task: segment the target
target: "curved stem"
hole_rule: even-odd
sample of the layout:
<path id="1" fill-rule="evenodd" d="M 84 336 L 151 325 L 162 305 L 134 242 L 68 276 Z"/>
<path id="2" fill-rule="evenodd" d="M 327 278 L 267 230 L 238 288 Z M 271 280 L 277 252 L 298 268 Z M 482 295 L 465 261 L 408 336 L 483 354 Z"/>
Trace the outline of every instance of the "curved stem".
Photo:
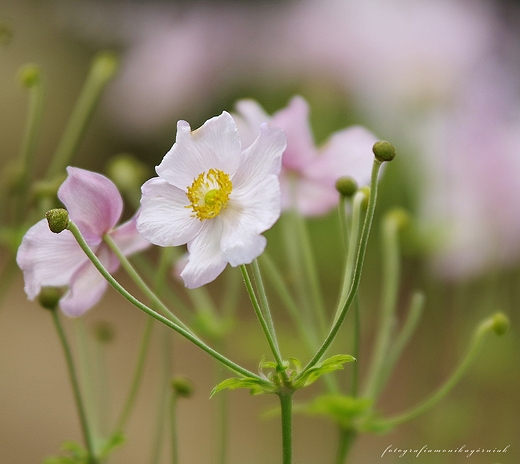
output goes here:
<path id="1" fill-rule="evenodd" d="M 87 418 L 86 412 L 83 401 L 70 347 L 61 323 L 58 310 L 56 309 L 51 311 L 54 323 L 65 355 L 67 367 L 79 416 L 83 435 L 89 458 L 88 464 L 98 464 L 98 460 L 95 456 L 95 450 L 92 436 Z"/>
<path id="2" fill-rule="evenodd" d="M 204 342 L 187 330 L 151 309 L 128 292 L 106 269 L 86 242 L 76 225 L 70 220 L 67 229 L 73 234 L 79 245 L 94 265 L 113 288 L 131 303 L 139 309 L 175 331 L 187 339 L 217 360 L 233 371 L 244 376 L 254 378 L 263 383 L 269 384 L 269 382 L 257 375 L 230 360 L 207 345 Z"/>
<path id="3" fill-rule="evenodd" d="M 376 159 L 373 166 L 371 180 L 371 187 L 368 206 L 360 241 L 352 282 L 346 301 L 340 313 L 323 343 L 314 356 L 299 374 L 294 379 L 295 382 L 301 378 L 312 367 L 318 363 L 335 338 L 353 302 L 359 287 L 365 255 L 373 219 L 374 215 L 377 196 L 378 180 L 378 174 L 380 169 L 381 163 Z"/>
<path id="4" fill-rule="evenodd" d="M 479 352 L 486 334 L 493 330 L 494 321 L 492 317 L 483 321 L 477 328 L 474 333 L 472 341 L 465 357 L 461 363 L 448 380 L 435 392 L 431 395 L 423 402 L 398 415 L 377 422 L 378 426 L 386 427 L 390 428 L 394 426 L 411 420 L 417 417 L 432 407 L 447 395 L 463 376 L 476 358 Z"/>

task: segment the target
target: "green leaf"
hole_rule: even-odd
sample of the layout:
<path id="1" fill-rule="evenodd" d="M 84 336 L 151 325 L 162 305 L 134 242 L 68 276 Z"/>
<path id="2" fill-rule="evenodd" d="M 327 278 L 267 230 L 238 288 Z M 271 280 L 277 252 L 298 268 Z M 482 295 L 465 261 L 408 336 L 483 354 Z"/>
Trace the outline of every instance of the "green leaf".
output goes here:
<path id="1" fill-rule="evenodd" d="M 273 393 L 277 391 L 278 387 L 274 384 L 270 382 L 258 379 L 247 377 L 242 378 L 230 378 L 221 382 L 215 387 L 213 389 L 210 395 L 210 398 L 220 391 L 226 389 L 232 390 L 242 388 L 250 389 L 251 395 L 255 395 L 267 393 Z"/>
<path id="2" fill-rule="evenodd" d="M 125 436 L 121 433 L 117 433 L 109 438 L 103 445 L 99 454 L 102 459 L 106 457 L 116 448 L 122 445 L 126 440 Z"/>
<path id="3" fill-rule="evenodd" d="M 327 395 L 322 395 L 316 398 L 309 404 L 296 407 L 295 409 L 308 414 L 326 416 L 345 428 L 354 427 L 354 420 L 366 414 L 373 403 L 372 399 L 366 398 L 354 397 L 336 394 L 329 394 Z"/>
<path id="4" fill-rule="evenodd" d="M 354 357 L 350 355 L 340 355 L 342 354 L 330 357 L 307 370 L 293 385 L 296 389 L 305 387 L 315 382 L 318 378 L 327 373 L 330 372 L 343 369 L 343 363 L 356 361 Z"/>

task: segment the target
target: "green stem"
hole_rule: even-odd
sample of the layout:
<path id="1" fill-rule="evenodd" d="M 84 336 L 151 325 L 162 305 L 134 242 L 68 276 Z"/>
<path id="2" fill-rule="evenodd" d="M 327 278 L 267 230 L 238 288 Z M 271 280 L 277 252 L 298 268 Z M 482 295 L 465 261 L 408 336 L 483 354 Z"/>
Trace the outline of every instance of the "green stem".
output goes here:
<path id="1" fill-rule="evenodd" d="M 382 163 L 376 159 L 373 166 L 371 180 L 371 187 L 367 211 L 361 235 L 353 277 L 351 286 L 344 305 L 326 338 L 316 353 L 300 373 L 294 379 L 295 382 L 305 375 L 308 370 L 319 362 L 335 338 L 356 296 L 359 287 L 365 255 L 376 206 L 378 183 L 378 175 Z"/>
<path id="2" fill-rule="evenodd" d="M 21 161 L 21 175 L 19 187 L 19 191 L 21 196 L 17 211 L 17 221 L 21 220 L 26 211 L 27 203 L 27 197 L 30 190 L 29 185 L 33 169 L 36 148 L 41 126 L 43 111 L 43 98 L 44 94 L 43 83 L 38 69 L 32 66 L 31 69 L 27 69 L 26 72 L 32 72 L 36 73 L 29 83 L 30 87 L 29 106 L 27 122 L 21 149 L 20 157 Z"/>
<path id="3" fill-rule="evenodd" d="M 360 308 L 359 299 L 357 296 L 354 301 L 354 322 L 353 345 L 353 355 L 356 360 L 357 361 L 353 363 L 352 370 L 351 395 L 355 398 L 358 394 L 359 378 L 359 369 L 360 337 L 361 328 L 360 319 Z"/>
<path id="4" fill-rule="evenodd" d="M 280 400 L 281 412 L 282 436 L 283 464 L 292 464 L 292 399 L 294 391 L 283 388 L 278 394 Z"/>
<path id="5" fill-rule="evenodd" d="M 340 426 L 340 435 L 338 445 L 338 447 L 335 464 L 346 464 L 348 455 L 357 437 L 357 431 L 350 429 L 346 429 Z"/>
<path id="6" fill-rule="evenodd" d="M 385 218 L 383 222 L 383 278 L 382 301 L 380 322 L 376 340 L 376 344 L 365 391 L 365 396 L 369 398 L 376 398 L 381 391 L 382 387 L 381 377 L 387 357 L 395 322 L 395 313 L 400 277 L 400 273 L 399 226 L 393 215 L 389 214 Z"/>
<path id="7" fill-rule="evenodd" d="M 464 359 L 448 380 L 435 392 L 424 401 L 418 405 L 398 415 L 380 421 L 376 424 L 385 428 L 391 428 L 397 425 L 411 420 L 417 417 L 431 408 L 447 395 L 460 380 L 474 361 L 478 355 L 486 334 L 494 330 L 494 318 L 490 318 L 485 320 L 479 325 L 475 331 L 467 353 Z"/>
<path id="8" fill-rule="evenodd" d="M 78 228 L 73 222 L 69 220 L 67 229 L 73 234 L 79 245 L 94 265 L 112 287 L 128 301 L 145 313 L 172 329 L 233 371 L 244 376 L 253 378 L 265 384 L 270 384 L 266 380 L 244 368 L 230 360 L 207 345 L 197 337 L 187 330 L 158 313 L 140 301 L 128 292 L 106 269 L 86 242 Z"/>
<path id="9" fill-rule="evenodd" d="M 94 443 L 87 418 L 86 412 L 82 398 L 79 384 L 70 347 L 61 323 L 58 310 L 56 309 L 51 311 L 54 323 L 65 355 L 67 367 L 80 420 L 83 435 L 88 454 L 88 464 L 98 464 L 98 461 L 95 455 Z"/>
<path id="10" fill-rule="evenodd" d="M 163 313 L 169 316 L 170 319 L 185 330 L 191 332 L 185 324 L 167 308 L 165 304 L 158 298 L 155 292 L 151 290 L 134 268 L 126 257 L 117 246 L 109 234 L 104 234 L 103 240 L 116 255 L 124 269 L 140 289 L 149 299 L 155 307 L 160 308 Z"/>
<path id="11" fill-rule="evenodd" d="M 81 142 L 101 96 L 106 86 L 116 72 L 118 65 L 118 61 L 115 55 L 109 52 L 102 52 L 95 57 L 91 66 L 89 74 L 60 141 L 46 174 L 47 179 L 52 178 L 61 173 L 70 162 L 72 158 L 76 153 Z"/>
<path id="12" fill-rule="evenodd" d="M 292 214 L 297 228 L 303 261 L 303 267 L 306 273 L 308 286 L 310 293 L 310 299 L 313 310 L 317 317 L 318 325 L 320 334 L 326 334 L 326 323 L 325 310 L 318 275 L 318 270 L 313 253 L 308 230 L 303 216 L 299 214 Z"/>
<path id="13" fill-rule="evenodd" d="M 178 397 L 174 390 L 171 394 L 170 405 L 170 426 L 171 448 L 171 460 L 172 464 L 178 464 L 179 460 L 178 453 L 178 448 L 179 440 L 178 442 L 177 423 L 177 403 Z"/>
<path id="14" fill-rule="evenodd" d="M 379 379 L 382 388 L 383 388 L 391 373 L 403 350 L 414 333 L 421 316 L 424 304 L 424 294 L 420 292 L 416 292 L 413 296 L 409 311 L 405 322 L 393 345 L 389 349 L 388 354 L 381 372 Z"/>
<path id="15" fill-rule="evenodd" d="M 250 278 L 247 269 L 245 265 L 240 265 L 240 267 L 245 285 L 255 312 L 259 321 L 270 348 L 278 367 L 278 370 L 282 375 L 285 380 L 288 380 L 288 375 L 284 369 L 282 356 L 278 348 L 278 344 L 274 333 L 271 333 L 267 322 L 259 303 Z"/>
<path id="16" fill-rule="evenodd" d="M 361 227 L 361 216 L 364 209 L 363 205 L 366 200 L 366 194 L 362 191 L 357 191 L 354 197 L 353 202 L 352 220 L 350 230 L 347 257 L 345 268 L 343 282 L 337 308 L 335 314 L 335 321 L 337 320 L 345 303 L 350 288 L 352 284 L 352 276 L 354 269 L 356 255 L 353 251 L 357 249 Z"/>

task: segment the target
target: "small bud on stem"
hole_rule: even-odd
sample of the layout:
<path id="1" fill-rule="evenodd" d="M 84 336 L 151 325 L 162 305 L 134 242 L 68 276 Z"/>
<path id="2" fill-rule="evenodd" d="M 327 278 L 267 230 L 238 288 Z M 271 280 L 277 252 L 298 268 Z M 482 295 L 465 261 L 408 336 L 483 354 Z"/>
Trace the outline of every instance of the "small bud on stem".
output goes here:
<path id="1" fill-rule="evenodd" d="M 357 182 L 353 178 L 346 176 L 338 178 L 335 184 L 336 189 L 343 197 L 350 198 L 355 194 L 358 188 Z"/>
<path id="2" fill-rule="evenodd" d="M 38 296 L 38 301 L 40 305 L 44 308 L 52 311 L 56 310 L 59 304 L 59 301 L 63 295 L 63 289 L 56 287 L 43 287 L 40 292 Z"/>
<path id="3" fill-rule="evenodd" d="M 60 233 L 67 228 L 69 222 L 69 218 L 67 210 L 61 208 L 51 209 L 45 214 L 50 230 L 55 233 Z"/>
<path id="4" fill-rule="evenodd" d="M 496 313 L 493 317 L 493 330 L 496 334 L 500 336 L 504 335 L 507 331 L 509 327 L 510 322 L 506 315 L 502 313 Z"/>
<path id="5" fill-rule="evenodd" d="M 193 393 L 194 388 L 192 383 L 187 377 L 178 376 L 173 379 L 171 385 L 174 392 L 176 396 L 185 398 L 189 398 Z"/>
<path id="6" fill-rule="evenodd" d="M 374 145 L 372 150 L 377 160 L 381 162 L 388 162 L 394 159 L 396 154 L 394 146 L 390 143 L 386 141 L 377 141 Z"/>
<path id="7" fill-rule="evenodd" d="M 21 68 L 18 75 L 21 82 L 24 87 L 31 88 L 39 82 L 41 73 L 40 69 L 37 65 L 31 64 L 27 64 Z"/>

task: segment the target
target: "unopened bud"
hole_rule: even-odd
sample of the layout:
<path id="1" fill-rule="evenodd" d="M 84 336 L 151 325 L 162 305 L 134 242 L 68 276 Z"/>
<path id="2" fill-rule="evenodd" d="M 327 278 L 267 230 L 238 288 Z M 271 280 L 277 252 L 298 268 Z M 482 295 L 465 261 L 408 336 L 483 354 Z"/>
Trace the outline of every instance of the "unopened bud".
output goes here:
<path id="1" fill-rule="evenodd" d="M 338 178 L 335 184 L 336 189 L 343 197 L 350 198 L 354 195 L 358 188 L 357 182 L 353 178 L 346 176 Z"/>
<path id="2" fill-rule="evenodd" d="M 19 74 L 19 78 L 23 86 L 28 88 L 32 87 L 38 83 L 40 79 L 41 74 L 40 69 L 37 65 L 31 64 L 27 64 L 20 69 Z"/>
<path id="3" fill-rule="evenodd" d="M 398 231 L 402 231 L 410 225 L 411 219 L 409 213 L 403 208 L 397 207 L 387 212 L 387 220 L 395 221 L 396 226 Z"/>
<path id="4" fill-rule="evenodd" d="M 130 154 L 122 153 L 112 158 L 109 162 L 107 168 L 107 174 L 114 182 L 119 189 L 124 192 L 139 189 L 140 187 L 149 176 L 148 170 L 145 164 L 142 163 Z"/>
<path id="5" fill-rule="evenodd" d="M 98 80 L 103 81 L 107 81 L 111 79 L 114 75 L 118 68 L 119 64 L 119 60 L 117 56 L 114 52 L 106 51 L 102 51 L 95 56 L 92 65 L 92 73 Z"/>
<path id="6" fill-rule="evenodd" d="M 502 313 L 496 313 L 493 317 L 493 330 L 496 334 L 500 336 L 504 335 L 507 331 L 509 327 L 510 323 L 508 317 Z"/>
<path id="7" fill-rule="evenodd" d="M 390 143 L 386 141 L 377 141 L 373 146 L 373 152 L 377 160 L 381 162 L 388 162 L 394 159 L 396 154 L 394 146 Z"/>
<path id="8" fill-rule="evenodd" d="M 107 322 L 101 321 L 95 326 L 94 331 L 95 338 L 102 343 L 109 343 L 115 338 L 115 333 L 112 325 Z"/>
<path id="9" fill-rule="evenodd" d="M 63 289 L 56 287 L 43 287 L 40 292 L 38 296 L 38 301 L 41 306 L 46 309 L 53 311 L 57 309 L 60 300 L 63 295 Z"/>
<path id="10" fill-rule="evenodd" d="M 187 378 L 182 376 L 178 376 L 173 379 L 171 385 L 174 392 L 178 397 L 189 398 L 193 393 L 194 387 L 192 381 Z"/>
<path id="11" fill-rule="evenodd" d="M 55 233 L 60 233 L 67 228 L 69 220 L 68 211 L 62 208 L 55 208 L 57 209 L 52 209 L 47 212 L 45 216 L 46 216 L 50 230 Z"/>

